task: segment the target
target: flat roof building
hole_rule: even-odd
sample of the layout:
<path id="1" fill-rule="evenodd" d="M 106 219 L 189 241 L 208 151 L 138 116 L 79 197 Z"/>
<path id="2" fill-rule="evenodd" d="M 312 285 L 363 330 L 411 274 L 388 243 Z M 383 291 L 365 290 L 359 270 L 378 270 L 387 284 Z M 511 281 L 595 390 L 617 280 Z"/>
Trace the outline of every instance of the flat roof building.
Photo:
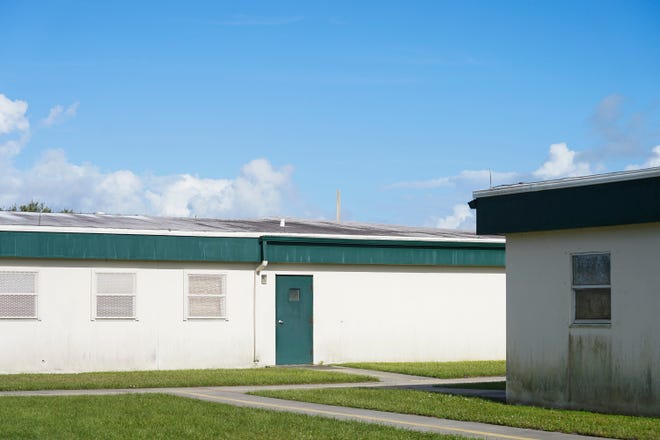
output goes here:
<path id="1" fill-rule="evenodd" d="M 471 207 L 477 210 L 477 234 L 502 234 L 506 236 L 507 284 L 507 399 L 511 402 L 634 414 L 660 415 L 660 220 L 660 168 L 640 170 L 503 186 L 475 192 Z"/>
<path id="2" fill-rule="evenodd" d="M 0 212 L 0 329 L 3 333 L 0 350 L 14 355 L 0 360 L 0 373 L 235 367 L 363 361 L 498 359 L 504 358 L 504 241 L 500 238 L 437 229 L 289 219 L 231 220 L 129 216 Z"/>

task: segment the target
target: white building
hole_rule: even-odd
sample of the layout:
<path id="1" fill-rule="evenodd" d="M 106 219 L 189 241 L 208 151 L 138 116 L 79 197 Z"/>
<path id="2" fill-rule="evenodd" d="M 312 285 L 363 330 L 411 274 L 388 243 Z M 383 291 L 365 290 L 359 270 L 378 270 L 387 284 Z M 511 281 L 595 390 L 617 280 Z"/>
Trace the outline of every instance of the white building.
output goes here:
<path id="1" fill-rule="evenodd" d="M 49 214 L 0 212 L 0 343 L 0 373 L 239 367 L 360 361 L 438 361 L 505 358 L 505 303 L 504 240 L 461 232 L 430 229 L 312 221 L 249 220 L 235 221 L 71 214 Z"/>
<path id="2" fill-rule="evenodd" d="M 477 209 L 477 233 L 506 235 L 507 292 L 507 398 L 510 402 L 660 416 L 660 168 L 643 170 L 497 187 L 475 192 L 471 206 Z"/>

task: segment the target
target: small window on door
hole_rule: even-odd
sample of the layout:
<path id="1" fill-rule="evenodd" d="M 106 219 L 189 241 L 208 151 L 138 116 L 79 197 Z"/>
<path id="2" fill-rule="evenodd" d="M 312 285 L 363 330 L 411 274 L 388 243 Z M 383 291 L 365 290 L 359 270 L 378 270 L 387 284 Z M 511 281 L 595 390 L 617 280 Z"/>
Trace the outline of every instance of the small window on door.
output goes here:
<path id="1" fill-rule="evenodd" d="M 573 299 L 573 321 L 578 324 L 583 323 L 588 324 L 607 323 L 611 322 L 611 298 L 610 253 L 591 253 L 589 254 L 578 254 L 572 255 L 572 263 L 573 279 L 572 283 Z"/>
<path id="2" fill-rule="evenodd" d="M 299 302 L 300 300 L 300 289 L 298 288 L 290 288 L 288 292 L 288 298 L 289 302 Z"/>

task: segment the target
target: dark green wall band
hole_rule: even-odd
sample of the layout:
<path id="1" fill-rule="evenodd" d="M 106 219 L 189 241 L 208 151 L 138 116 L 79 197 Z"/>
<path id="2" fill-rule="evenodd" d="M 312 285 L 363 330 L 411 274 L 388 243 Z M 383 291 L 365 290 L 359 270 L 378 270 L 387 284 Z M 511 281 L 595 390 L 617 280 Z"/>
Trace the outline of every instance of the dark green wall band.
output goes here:
<path id="1" fill-rule="evenodd" d="M 298 237 L 266 237 L 261 238 L 264 244 L 264 258 L 273 263 L 287 263 L 356 264 L 455 266 L 505 266 L 504 243 L 449 242 L 380 240 L 316 238 Z"/>
<path id="2" fill-rule="evenodd" d="M 276 263 L 393 265 L 468 266 L 505 266 L 504 243 L 480 242 L 482 243 L 351 239 L 266 236 L 258 238 L 141 235 L 121 234 L 1 231 L 0 236 L 0 258 L 69 259 L 96 260 L 149 261 L 243 262 L 258 263 L 263 260 Z"/>
<path id="3" fill-rule="evenodd" d="M 198 261 L 221 262 L 260 262 L 259 238 L 226 238 L 183 236 L 172 236 L 84 233 L 26 232 L 0 232 L 0 257 L 62 259 L 123 260 L 156 261 Z"/>

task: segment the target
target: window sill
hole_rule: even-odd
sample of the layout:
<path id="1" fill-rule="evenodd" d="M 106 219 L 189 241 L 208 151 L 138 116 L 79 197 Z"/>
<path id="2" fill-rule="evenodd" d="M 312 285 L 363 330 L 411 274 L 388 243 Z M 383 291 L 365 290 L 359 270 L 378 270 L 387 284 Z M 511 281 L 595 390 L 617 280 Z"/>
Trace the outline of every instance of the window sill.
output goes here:
<path id="1" fill-rule="evenodd" d="M 607 329 L 611 328 L 611 322 L 607 322 L 599 321 L 597 322 L 575 322 L 570 325 L 570 328 L 607 328 Z"/>
<path id="2" fill-rule="evenodd" d="M 208 320 L 215 321 L 229 321 L 229 318 L 225 317 L 188 317 L 183 320 L 185 321 L 210 321 Z"/>
<path id="3" fill-rule="evenodd" d="M 41 321 L 41 319 L 37 317 L 6 317 L 2 316 L 4 317 L 0 317 L 0 321 Z"/>
<path id="4" fill-rule="evenodd" d="M 93 321 L 139 321 L 139 319 L 134 317 L 96 317 L 91 319 Z"/>

